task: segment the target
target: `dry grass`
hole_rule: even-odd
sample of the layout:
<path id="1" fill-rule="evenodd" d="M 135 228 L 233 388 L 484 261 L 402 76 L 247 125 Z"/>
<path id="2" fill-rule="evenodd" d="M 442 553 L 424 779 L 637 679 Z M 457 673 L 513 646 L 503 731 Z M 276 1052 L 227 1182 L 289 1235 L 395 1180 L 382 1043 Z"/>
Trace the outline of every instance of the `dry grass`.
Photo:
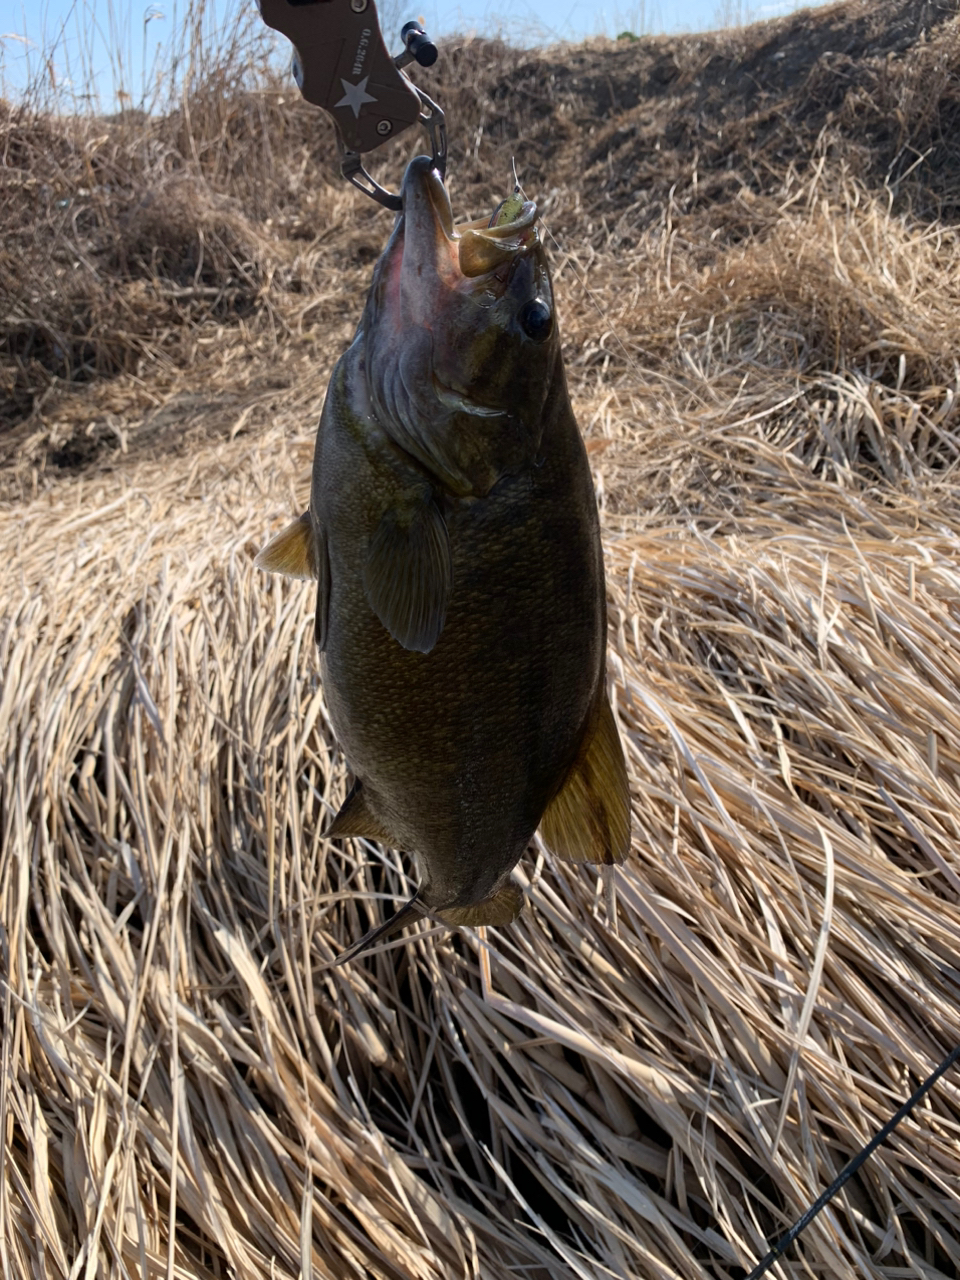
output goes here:
<path id="1" fill-rule="evenodd" d="M 892 183 L 879 139 L 836 131 L 795 120 L 795 151 L 781 154 L 786 123 L 837 30 L 870 43 L 851 93 L 881 73 L 915 109 L 900 131 L 918 139 L 933 117 L 904 68 L 943 64 L 957 25 L 920 6 L 852 5 L 741 34 L 579 49 L 564 62 L 484 46 L 475 74 L 449 84 L 459 207 L 493 203 L 511 146 L 510 111 L 553 150 L 525 175 L 563 244 L 553 251 L 572 388 L 603 505 L 610 602 L 610 680 L 631 766 L 636 838 L 629 862 L 606 877 L 540 856 L 519 867 L 529 907 L 509 931 L 414 931 L 342 970 L 327 963 L 412 887 L 410 862 L 362 841 L 332 847 L 319 834 L 345 786 L 312 651 L 312 592 L 253 572 L 252 553 L 305 500 L 315 423 L 332 363 L 350 334 L 387 220 L 313 172 L 328 159 L 308 113 L 278 90 L 196 94 L 189 113 L 133 124 L 35 119 L 8 107 L 0 216 L 14 220 L 19 190 L 68 190 L 95 126 L 108 179 L 4 247 L 4 376 L 10 380 L 0 536 L 0 941 L 2 961 L 0 1264 L 13 1277 L 236 1277 L 709 1278 L 742 1276 L 960 1038 L 960 570 L 955 319 L 960 298 L 960 239 L 943 206 L 956 174 L 946 133 L 939 166 Z M 948 1279 L 960 1273 L 960 1089 L 949 1074 L 773 1272 L 783 1277 Z M 743 67 L 765 67 L 770 47 L 790 49 L 777 141 L 737 152 L 739 171 L 679 142 L 605 167 L 577 131 L 602 92 L 628 94 L 638 67 L 679 66 L 587 139 L 595 150 L 654 110 L 689 123 L 681 88 L 736 42 Z M 556 69 L 555 99 L 543 108 L 542 70 Z"/>

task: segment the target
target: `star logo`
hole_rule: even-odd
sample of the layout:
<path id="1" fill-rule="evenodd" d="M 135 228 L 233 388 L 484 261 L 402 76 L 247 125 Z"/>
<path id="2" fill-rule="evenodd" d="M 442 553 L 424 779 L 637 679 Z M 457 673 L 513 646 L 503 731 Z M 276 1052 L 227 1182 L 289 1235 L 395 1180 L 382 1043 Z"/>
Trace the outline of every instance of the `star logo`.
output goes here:
<path id="1" fill-rule="evenodd" d="M 370 76 L 366 76 L 356 84 L 350 84 L 346 79 L 340 79 L 344 90 L 344 97 L 334 104 L 335 108 L 348 107 L 353 111 L 355 118 L 359 118 L 361 107 L 368 103 L 373 103 L 378 100 L 365 91 Z"/>

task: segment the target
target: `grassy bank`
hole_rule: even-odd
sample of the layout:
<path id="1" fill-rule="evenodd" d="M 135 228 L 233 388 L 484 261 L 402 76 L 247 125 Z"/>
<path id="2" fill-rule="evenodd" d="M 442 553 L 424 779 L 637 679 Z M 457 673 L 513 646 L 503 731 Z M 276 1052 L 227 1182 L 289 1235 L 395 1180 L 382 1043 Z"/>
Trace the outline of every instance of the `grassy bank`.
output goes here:
<path id="1" fill-rule="evenodd" d="M 0 106 L 0 540 L 0 831 L 4 1142 L 0 1247 L 11 1275 L 322 1277 L 741 1277 L 960 1037 L 956 959 L 960 922 L 960 630 L 956 319 L 960 299 L 957 6 L 854 2 L 734 32 L 529 52 L 481 41 L 449 43 L 428 83 L 450 114 L 452 195 L 461 216 L 492 208 L 508 187 L 511 156 L 549 226 L 568 372 L 603 511 L 610 602 L 610 680 L 630 762 L 636 836 L 630 860 L 610 878 L 539 855 L 520 864 L 529 906 L 509 931 L 415 932 L 341 971 L 327 962 L 416 883 L 410 860 L 360 841 L 333 847 L 318 834 L 345 786 L 312 648 L 312 592 L 256 574 L 252 554 L 306 499 L 313 433 L 331 366 L 351 336 L 390 218 L 335 179 L 331 131 L 279 77 L 254 30 L 198 69 L 166 113 L 103 118 L 52 112 L 36 100 Z M 781 1276 L 950 1278 L 960 1270 L 957 1080 L 948 1078 L 809 1230 Z M 377 162 L 394 185 L 414 144 L 402 139 Z"/>

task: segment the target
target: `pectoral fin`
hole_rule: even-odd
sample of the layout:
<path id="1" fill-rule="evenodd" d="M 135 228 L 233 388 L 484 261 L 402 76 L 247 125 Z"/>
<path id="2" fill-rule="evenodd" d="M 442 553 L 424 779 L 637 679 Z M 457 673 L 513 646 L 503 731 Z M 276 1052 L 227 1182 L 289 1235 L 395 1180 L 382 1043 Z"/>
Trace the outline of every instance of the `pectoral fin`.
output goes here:
<path id="1" fill-rule="evenodd" d="M 566 860 L 614 864 L 623 860 L 630 846 L 630 810 L 629 789 L 624 754 L 610 704 L 603 688 L 579 753 L 562 786 L 547 807 L 540 824 L 541 835 L 548 848 Z"/>
<path id="2" fill-rule="evenodd" d="M 315 637 L 319 650 L 325 649 L 329 611 L 330 582 L 329 559 L 323 529 L 313 523 L 309 509 L 269 541 L 256 557 L 254 563 L 258 569 L 300 579 L 318 579 L 318 590 L 315 623 Z"/>
<path id="3" fill-rule="evenodd" d="M 451 927 L 488 925 L 501 926 L 509 924 L 515 920 L 521 911 L 523 903 L 523 894 L 517 886 L 511 883 L 507 883 L 494 893 L 491 897 L 476 905 L 432 911 L 431 914 Z"/>
<path id="4" fill-rule="evenodd" d="M 371 809 L 361 780 L 357 779 L 329 828 L 324 834 L 326 838 L 341 838 L 353 836 L 371 839 L 395 848 L 395 841 Z"/>
<path id="5" fill-rule="evenodd" d="M 401 646 L 407 649 L 427 653 L 434 647 L 442 631 L 452 583 L 452 559 L 446 525 L 430 494 L 418 494 L 408 502 L 398 503 L 384 514 L 370 544 L 364 572 L 364 587 L 369 604 L 386 629 Z"/>
<path id="6" fill-rule="evenodd" d="M 309 510 L 271 539 L 255 558 L 255 566 L 262 570 L 300 579 L 318 578 L 318 568 L 313 526 Z"/>
<path id="7" fill-rule="evenodd" d="M 364 935 L 361 939 L 339 955 L 333 963 L 334 968 L 352 959 L 378 941 L 397 931 L 423 914 L 420 904 L 420 895 L 419 891 L 410 900 L 387 920 Z"/>

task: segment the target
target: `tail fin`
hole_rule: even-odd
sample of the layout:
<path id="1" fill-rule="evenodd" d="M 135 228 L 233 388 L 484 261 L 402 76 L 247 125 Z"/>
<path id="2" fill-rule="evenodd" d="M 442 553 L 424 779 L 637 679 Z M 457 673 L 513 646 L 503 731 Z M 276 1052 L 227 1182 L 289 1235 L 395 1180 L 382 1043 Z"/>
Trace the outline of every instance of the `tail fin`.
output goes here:
<path id="1" fill-rule="evenodd" d="M 341 953 L 333 962 L 333 968 L 351 960 L 381 939 L 390 935 L 424 914 L 420 902 L 421 895 L 419 889 L 410 900 L 385 921 L 368 932 L 358 941 Z"/>

